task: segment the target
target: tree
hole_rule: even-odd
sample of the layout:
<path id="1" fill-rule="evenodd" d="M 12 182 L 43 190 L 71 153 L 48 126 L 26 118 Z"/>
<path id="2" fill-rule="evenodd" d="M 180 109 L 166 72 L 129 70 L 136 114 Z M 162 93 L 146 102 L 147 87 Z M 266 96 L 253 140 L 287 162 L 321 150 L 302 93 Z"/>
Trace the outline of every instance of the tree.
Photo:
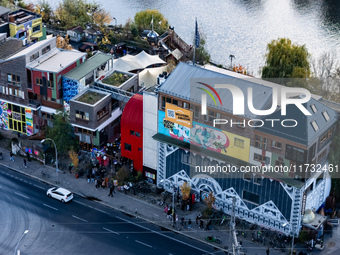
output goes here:
<path id="1" fill-rule="evenodd" d="M 74 167 L 75 168 L 77 168 L 79 163 L 79 160 L 78 155 L 73 149 L 69 151 L 69 156 L 71 160 Z"/>
<path id="2" fill-rule="evenodd" d="M 64 39 L 62 36 L 58 35 L 57 34 L 56 43 L 56 47 L 59 48 L 67 50 L 71 50 L 73 49 L 72 45 L 69 44 L 69 37 L 67 34 Z"/>
<path id="3" fill-rule="evenodd" d="M 37 13 L 42 15 L 42 20 L 47 23 L 50 22 L 50 21 L 53 16 L 53 10 L 50 4 L 45 0 L 41 0 L 43 1 L 39 1 L 36 7 L 36 11 Z"/>
<path id="4" fill-rule="evenodd" d="M 173 58 L 169 58 L 167 61 L 167 65 L 165 70 L 168 74 L 172 73 L 172 72 L 176 67 L 176 63 L 174 59 Z"/>
<path id="5" fill-rule="evenodd" d="M 77 148 L 78 147 L 78 143 L 75 136 L 73 126 L 70 124 L 69 117 L 68 113 L 59 111 L 57 112 L 58 113 L 53 115 L 53 127 L 51 128 L 48 127 L 46 132 L 46 136 L 47 138 L 51 138 L 55 143 L 57 147 L 58 153 L 65 154 L 70 150 L 73 148 Z M 50 141 L 45 141 L 48 142 Z"/>
<path id="6" fill-rule="evenodd" d="M 207 195 L 209 196 L 205 197 L 204 201 L 209 209 L 212 209 L 213 204 L 215 203 L 216 199 L 212 191 Z"/>
<path id="7" fill-rule="evenodd" d="M 273 41 L 267 45 L 266 61 L 266 65 L 262 69 L 262 78 L 306 78 L 310 76 L 310 70 L 308 58 L 309 58 L 309 54 L 305 45 L 301 46 L 292 43 L 289 39 L 285 38 L 280 38 Z"/>
<path id="8" fill-rule="evenodd" d="M 140 31 L 148 29 L 151 29 L 151 24 L 152 18 L 153 16 L 153 25 L 154 29 L 158 34 L 162 34 L 166 31 L 169 26 L 167 19 L 165 19 L 163 15 L 157 10 L 151 10 L 150 9 L 136 13 L 134 18 L 134 22 Z"/>
<path id="9" fill-rule="evenodd" d="M 181 192 L 183 201 L 187 201 L 185 200 L 189 199 L 190 195 L 191 187 L 189 183 L 185 181 L 180 187 Z"/>
<path id="10" fill-rule="evenodd" d="M 93 13 L 93 22 L 101 28 L 102 28 L 106 25 L 111 23 L 113 20 L 113 19 L 109 12 L 104 10 L 105 9 L 101 9 Z"/>

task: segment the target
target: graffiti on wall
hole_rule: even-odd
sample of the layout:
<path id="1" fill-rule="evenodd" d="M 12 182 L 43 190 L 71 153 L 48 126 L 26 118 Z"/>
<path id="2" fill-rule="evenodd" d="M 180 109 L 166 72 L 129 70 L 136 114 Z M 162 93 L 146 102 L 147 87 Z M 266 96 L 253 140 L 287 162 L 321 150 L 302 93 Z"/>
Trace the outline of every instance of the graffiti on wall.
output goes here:
<path id="1" fill-rule="evenodd" d="M 10 114 L 11 113 L 9 109 L 8 108 L 8 104 L 6 102 L 2 101 L 0 101 L 0 128 L 8 130 L 9 128 L 9 124 L 8 117 Z"/>
<path id="2" fill-rule="evenodd" d="M 79 82 L 65 77 L 62 78 L 63 94 L 64 102 L 69 103 L 71 99 L 72 98 L 78 94 L 78 92 Z"/>
<path id="3" fill-rule="evenodd" d="M 161 111 L 159 111 L 159 125 L 158 132 L 165 135 L 184 141 L 189 143 L 190 133 L 190 128 L 183 126 L 165 119 L 165 112 Z"/>
<path id="4" fill-rule="evenodd" d="M 33 116 L 32 111 L 31 109 L 25 108 L 25 112 L 26 126 L 26 132 L 28 136 L 33 135 Z"/>
<path id="5" fill-rule="evenodd" d="M 202 146 L 208 149 L 221 153 L 223 152 L 223 153 L 227 154 L 227 149 L 229 146 L 230 142 L 228 136 L 220 130 L 201 124 L 202 123 L 193 122 L 193 125 L 191 131 L 190 142 L 195 145 Z"/>

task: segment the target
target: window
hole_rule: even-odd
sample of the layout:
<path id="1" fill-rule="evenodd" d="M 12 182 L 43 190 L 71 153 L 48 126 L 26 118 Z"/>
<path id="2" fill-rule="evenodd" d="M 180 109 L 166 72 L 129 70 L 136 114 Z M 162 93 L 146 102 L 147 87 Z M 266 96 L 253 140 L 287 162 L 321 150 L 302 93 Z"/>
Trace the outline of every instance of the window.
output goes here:
<path id="1" fill-rule="evenodd" d="M 182 163 L 185 164 L 190 164 L 190 153 L 183 153 L 182 156 Z"/>
<path id="2" fill-rule="evenodd" d="M 136 132 L 136 136 L 139 137 L 140 137 L 140 133 L 138 132 Z"/>
<path id="3" fill-rule="evenodd" d="M 42 79 L 40 78 L 36 78 L 36 85 L 41 86 L 42 86 Z"/>
<path id="4" fill-rule="evenodd" d="M 266 145 L 267 139 L 257 135 L 255 137 L 255 147 L 265 150 L 266 149 Z"/>
<path id="5" fill-rule="evenodd" d="M 283 148 L 282 147 L 282 144 L 276 141 L 272 140 L 272 147 L 279 149 Z"/>
<path id="6" fill-rule="evenodd" d="M 34 53 L 34 54 L 30 56 L 30 62 L 31 62 L 39 58 L 39 52 L 38 52 Z"/>
<path id="7" fill-rule="evenodd" d="M 281 160 L 275 160 L 275 166 L 277 166 L 281 167 L 282 166 L 283 167 L 284 166 L 284 162 Z"/>
<path id="8" fill-rule="evenodd" d="M 78 110 L 76 110 L 76 118 L 86 120 L 88 121 L 89 119 L 89 113 L 80 111 Z"/>
<path id="9" fill-rule="evenodd" d="M 322 114 L 326 121 L 327 123 L 330 119 L 330 117 L 327 111 L 323 111 Z"/>
<path id="10" fill-rule="evenodd" d="M 178 100 L 173 99 L 172 104 L 177 105 L 178 105 Z"/>
<path id="11" fill-rule="evenodd" d="M 194 106 L 194 118 L 198 119 L 200 115 L 200 107 L 198 106 Z"/>
<path id="12" fill-rule="evenodd" d="M 101 110 L 100 109 L 97 113 L 97 120 L 101 119 L 103 117 L 108 114 L 109 111 L 108 106 L 103 107 Z"/>
<path id="13" fill-rule="evenodd" d="M 234 139 L 234 144 L 235 146 L 240 148 L 244 148 L 244 140 L 237 138 Z"/>
<path id="14" fill-rule="evenodd" d="M 126 143 L 124 145 L 124 149 L 128 151 L 131 151 L 131 145 Z"/>
<path id="15" fill-rule="evenodd" d="M 286 153 L 285 157 L 288 159 L 299 162 L 304 162 L 305 155 L 305 151 L 296 147 L 290 146 L 292 145 L 287 145 L 286 148 Z"/>
<path id="16" fill-rule="evenodd" d="M 20 76 L 12 74 L 7 74 L 7 83 L 13 85 L 19 85 L 20 87 Z"/>
<path id="17" fill-rule="evenodd" d="M 162 97 L 162 108 L 165 108 L 166 103 L 175 104 L 173 105 L 178 105 L 178 100 L 167 97 Z"/>
<path id="18" fill-rule="evenodd" d="M 260 175 L 256 175 L 256 177 L 255 175 L 253 180 L 255 184 L 261 185 L 262 179 Z"/>
<path id="19" fill-rule="evenodd" d="M 269 157 L 263 156 L 259 154 L 255 153 L 254 154 L 254 160 L 257 161 L 269 163 Z"/>
<path id="20" fill-rule="evenodd" d="M 33 27 L 32 31 L 33 29 L 33 33 L 39 32 L 41 29 L 40 30 L 40 25 L 36 25 L 38 26 Z"/>
<path id="21" fill-rule="evenodd" d="M 0 93 L 6 94 L 4 93 L 6 93 L 5 86 L 0 86 Z"/>
<path id="22" fill-rule="evenodd" d="M 142 151 L 142 149 L 140 148 L 138 148 L 138 151 Z"/>
<path id="23" fill-rule="evenodd" d="M 312 191 L 314 187 L 313 188 L 313 184 L 312 182 L 310 186 L 309 184 L 309 186 L 305 191 L 306 195 L 307 194 L 311 191 Z"/>
<path id="24" fill-rule="evenodd" d="M 250 182 L 252 178 L 252 174 L 250 173 L 244 173 L 243 175 L 243 179 Z"/>
<path id="25" fill-rule="evenodd" d="M 311 123 L 312 126 L 314 130 L 315 131 L 319 130 L 319 127 L 315 120 L 314 119 Z"/>
<path id="26" fill-rule="evenodd" d="M 135 135 L 135 131 L 131 130 L 130 131 L 130 135 Z"/>
<path id="27" fill-rule="evenodd" d="M 42 54 L 44 54 L 50 51 L 51 49 L 49 44 L 47 47 L 46 45 L 46 47 L 42 49 Z"/>
<path id="28" fill-rule="evenodd" d="M 258 205 L 260 201 L 260 199 L 259 195 L 257 195 L 253 193 L 243 190 L 243 200 L 247 200 L 245 201 L 253 203 L 257 205 Z"/>
<path id="29" fill-rule="evenodd" d="M 209 116 L 208 120 L 211 122 L 213 122 L 213 121 L 215 117 L 215 112 L 213 111 L 209 111 Z"/>
<path id="30" fill-rule="evenodd" d="M 320 153 L 318 157 L 318 161 L 320 161 L 326 156 L 327 152 L 327 148 L 325 149 Z"/>
<path id="31" fill-rule="evenodd" d="M 185 109 L 189 109 L 190 105 L 189 103 L 185 102 L 183 102 L 183 108 Z"/>
<path id="32" fill-rule="evenodd" d="M 317 112 L 317 108 L 316 108 L 315 104 L 313 104 L 309 107 L 312 109 L 313 113 L 316 113 Z"/>

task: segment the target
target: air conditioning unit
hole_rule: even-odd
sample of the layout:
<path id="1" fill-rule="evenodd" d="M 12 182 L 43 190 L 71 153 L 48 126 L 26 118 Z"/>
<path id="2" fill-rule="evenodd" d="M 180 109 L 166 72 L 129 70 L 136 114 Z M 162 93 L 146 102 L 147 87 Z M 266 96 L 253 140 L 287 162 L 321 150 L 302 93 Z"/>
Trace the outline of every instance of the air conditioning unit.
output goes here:
<path id="1" fill-rule="evenodd" d="M 24 47 L 27 43 L 27 38 L 24 38 L 23 41 L 23 45 Z"/>

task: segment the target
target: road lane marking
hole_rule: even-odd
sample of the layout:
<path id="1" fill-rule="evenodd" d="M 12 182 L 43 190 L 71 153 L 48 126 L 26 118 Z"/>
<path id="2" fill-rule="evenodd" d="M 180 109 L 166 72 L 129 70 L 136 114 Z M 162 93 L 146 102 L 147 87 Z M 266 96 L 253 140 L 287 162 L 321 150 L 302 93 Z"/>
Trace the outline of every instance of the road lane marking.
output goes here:
<path id="1" fill-rule="evenodd" d="M 159 215 L 155 214 L 153 214 L 154 216 L 159 217 Z"/>
<path id="2" fill-rule="evenodd" d="M 89 222 L 87 220 L 80 218 L 74 215 L 71 216 L 73 217 L 84 222 Z"/>
<path id="3" fill-rule="evenodd" d="M 34 184 L 34 186 L 40 189 L 44 190 L 46 189 L 42 187 Z"/>
<path id="4" fill-rule="evenodd" d="M 27 199 L 28 199 L 30 198 L 22 194 L 15 192 L 15 194 L 16 194 L 23 197 Z"/>
<path id="5" fill-rule="evenodd" d="M 55 210 L 58 211 L 58 209 L 53 207 L 46 204 L 42 204 L 45 206 Z"/>
<path id="6" fill-rule="evenodd" d="M 129 223 L 144 229 L 147 230 L 148 230 L 156 234 L 160 235 L 169 239 L 173 240 L 190 247 L 201 251 L 205 253 L 206 254 L 212 254 L 212 253 L 205 250 L 201 249 L 197 247 L 184 242 L 172 237 L 166 235 L 156 231 L 150 229 L 138 224 L 131 221 L 125 219 L 118 216 L 115 217 Z"/>
<path id="7" fill-rule="evenodd" d="M 150 231 L 152 230 L 148 228 L 135 223 L 125 219 L 118 216 L 115 217 L 129 223 L 139 227 L 149 231 Z"/>
<path id="8" fill-rule="evenodd" d="M 108 214 L 108 213 L 100 209 L 96 208 L 93 208 L 96 210 L 103 213 Z"/>
<path id="9" fill-rule="evenodd" d="M 20 179 L 17 177 L 15 177 L 15 179 Z"/>
<path id="10" fill-rule="evenodd" d="M 104 227 L 102 228 L 107 231 L 115 234 L 120 235 L 119 233 L 111 230 Z"/>
<path id="11" fill-rule="evenodd" d="M 75 202 L 88 207 L 90 208 L 94 208 L 93 207 L 87 204 L 81 202 L 77 200 L 72 200 Z"/>
<path id="12" fill-rule="evenodd" d="M 144 243 L 140 241 L 136 240 L 134 241 L 136 242 L 146 246 L 150 248 L 152 248 L 152 246 Z"/>

